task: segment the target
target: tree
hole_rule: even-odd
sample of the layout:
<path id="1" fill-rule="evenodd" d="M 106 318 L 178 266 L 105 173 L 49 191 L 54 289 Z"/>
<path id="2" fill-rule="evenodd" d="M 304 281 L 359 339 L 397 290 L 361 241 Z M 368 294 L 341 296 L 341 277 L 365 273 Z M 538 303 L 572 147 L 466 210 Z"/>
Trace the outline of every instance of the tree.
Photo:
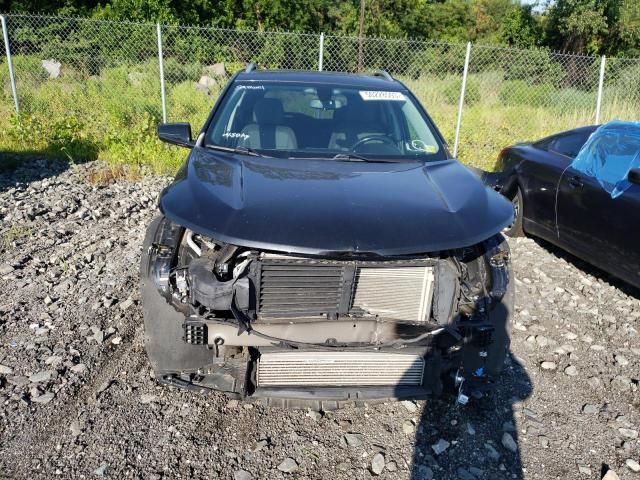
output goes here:
<path id="1" fill-rule="evenodd" d="M 481 40 L 487 43 L 497 43 L 499 40 L 499 36 L 502 24 L 509 13 L 515 6 L 512 0 L 474 0 L 471 5 L 471 14 L 472 26 L 470 30 L 470 40 Z"/>
<path id="2" fill-rule="evenodd" d="M 300 31 L 318 31 L 324 12 L 320 0 L 306 0 L 302 2 L 294 0 L 243 0 L 239 3 L 240 9 L 236 8 L 237 15 L 236 27 L 256 29 L 262 31 L 277 30 Z"/>
<path id="3" fill-rule="evenodd" d="M 366 0 L 364 35 L 439 41 L 456 43 L 470 41 L 528 48 L 536 46 L 589 54 L 605 54 L 609 56 L 640 56 L 640 15 L 639 0 L 537 0 L 545 3 L 546 9 L 541 15 L 520 0 Z M 117 20 L 211 25 L 220 27 L 263 30 L 284 30 L 302 32 L 321 32 L 354 36 L 358 34 L 359 0 L 0 0 L 0 12 L 47 12 L 65 15 L 93 16 Z"/>
<path id="4" fill-rule="evenodd" d="M 520 48 L 530 48 L 540 46 L 543 41 L 543 29 L 539 17 L 534 15 L 532 11 L 533 5 L 516 5 L 509 9 L 509 10 L 502 23 L 499 34 L 499 43 L 503 43 Z"/>
<path id="5" fill-rule="evenodd" d="M 547 18 L 547 41 L 549 46 L 556 49 L 580 53 L 595 54 L 602 50 L 604 36 L 608 28 L 608 20 L 605 14 L 605 2 L 598 0 L 557 0 L 548 7 Z"/>
<path id="6" fill-rule="evenodd" d="M 124 19 L 132 21 L 147 22 L 177 23 L 178 17 L 172 5 L 170 0 L 111 0 L 111 2 L 103 6 L 98 6 L 94 11 L 94 17 L 110 19 Z"/>
<path id="7" fill-rule="evenodd" d="M 612 56 L 622 55 L 631 56 L 640 55 L 640 11 L 637 0 L 557 0 L 547 8 L 546 44 L 552 48 L 591 54 L 604 54 Z"/>
<path id="8" fill-rule="evenodd" d="M 605 14 L 609 20 L 609 28 L 607 33 L 604 38 L 602 53 L 610 55 L 624 55 L 634 57 L 640 56 L 640 8 L 636 0 L 623 0 L 621 1 L 609 1 L 605 8 Z"/>

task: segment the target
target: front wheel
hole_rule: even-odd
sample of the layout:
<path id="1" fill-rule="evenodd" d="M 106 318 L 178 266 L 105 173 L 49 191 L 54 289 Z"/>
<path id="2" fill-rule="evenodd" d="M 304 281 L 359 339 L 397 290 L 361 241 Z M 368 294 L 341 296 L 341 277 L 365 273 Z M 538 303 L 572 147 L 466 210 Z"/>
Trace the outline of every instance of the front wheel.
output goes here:
<path id="1" fill-rule="evenodd" d="M 524 236 L 523 221 L 523 201 L 521 189 L 517 188 L 516 193 L 511 200 L 514 212 L 514 218 L 513 223 L 504 229 L 505 234 L 511 237 L 517 237 Z"/>

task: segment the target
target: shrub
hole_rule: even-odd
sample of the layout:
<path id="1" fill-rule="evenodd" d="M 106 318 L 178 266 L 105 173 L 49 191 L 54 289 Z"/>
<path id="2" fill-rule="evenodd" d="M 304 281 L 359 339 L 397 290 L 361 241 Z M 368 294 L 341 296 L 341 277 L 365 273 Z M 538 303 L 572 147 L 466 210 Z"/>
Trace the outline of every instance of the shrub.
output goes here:
<path id="1" fill-rule="evenodd" d="M 202 74 L 203 70 L 203 66 L 199 63 L 180 63 L 174 58 L 166 58 L 164 61 L 164 72 L 167 83 L 178 84 L 182 82 L 189 81 L 197 82 Z"/>
<path id="2" fill-rule="evenodd" d="M 98 149 L 96 144 L 91 140 L 87 138 L 87 130 L 77 118 L 72 116 L 65 116 L 62 118 L 56 118 L 50 126 L 49 151 L 53 156 L 64 157 L 73 163 L 93 160 L 97 159 Z"/>
<path id="3" fill-rule="evenodd" d="M 526 81 L 532 84 L 542 84 L 559 85 L 564 75 L 564 71 L 560 63 L 553 59 L 549 52 L 542 50 L 530 50 L 523 52 L 516 51 L 509 55 L 505 56 L 503 66 L 505 74 L 505 80 L 517 80 Z"/>
<path id="4" fill-rule="evenodd" d="M 78 119 L 72 116 L 52 117 L 40 114 L 34 115 L 23 114 L 11 116 L 10 127 L 6 134 L 14 144 L 22 146 L 27 151 L 36 151 L 43 155 L 65 159 L 73 163 L 95 160 L 98 154 L 98 148 L 95 142 L 87 137 L 87 130 Z"/>
<path id="5" fill-rule="evenodd" d="M 194 130 L 199 128 L 204 123 L 219 92 L 215 92 L 210 96 L 196 88 L 194 82 L 184 82 L 170 89 L 168 93 L 168 105 L 171 118 L 177 121 L 187 121 L 191 123 Z"/>
<path id="6" fill-rule="evenodd" d="M 423 76 L 443 76 L 451 74 L 461 75 L 464 67 L 465 51 L 462 45 L 435 45 L 424 50 L 416 52 L 406 71 L 406 75 L 413 79 L 417 79 Z"/>
<path id="7" fill-rule="evenodd" d="M 105 69 L 96 81 L 87 83 L 87 96 L 94 99 L 99 108 L 107 114 L 105 120 L 112 125 L 116 125 L 121 128 L 126 128 L 137 123 L 142 116 L 149 115 L 158 123 L 162 120 L 160 94 L 160 84 L 158 75 L 153 75 L 148 63 L 136 66 L 127 66 Z"/>
<path id="8" fill-rule="evenodd" d="M 563 88 L 553 92 L 549 100 L 549 105 L 558 108 L 565 110 L 569 109 L 580 110 L 594 110 L 596 105 L 596 92 L 587 92 L 573 88 Z"/>
<path id="9" fill-rule="evenodd" d="M 552 97 L 556 90 L 551 84 L 540 84 L 536 85 L 530 84 L 522 80 L 511 80 L 503 82 L 500 90 L 499 97 L 501 101 L 504 105 L 525 105 L 537 107 L 548 106 L 553 104 Z"/>
<path id="10" fill-rule="evenodd" d="M 448 81 L 444 91 L 444 92 L 447 103 L 457 105 L 459 101 L 462 82 L 462 79 L 458 78 L 459 79 L 453 79 Z M 480 99 L 480 87 L 478 82 L 476 79 L 469 77 L 466 84 L 464 103 L 466 105 L 475 105 Z"/>
<path id="11" fill-rule="evenodd" d="M 617 76 L 614 84 L 615 90 L 619 93 L 621 97 L 634 98 L 640 98 L 640 81 L 638 80 L 640 77 L 640 65 L 634 63 L 627 67 L 626 65 L 621 68 L 616 66 L 614 63 L 611 69 L 613 74 Z M 612 59 L 607 62 L 613 63 L 616 59 Z"/>
<path id="12" fill-rule="evenodd" d="M 18 116 L 11 110 L 10 95 L 0 106 L 0 114 L 10 121 L 0 123 L 0 149 L 13 157 L 21 152 L 59 158 L 74 162 L 93 160 L 99 157 L 114 164 L 149 165 L 157 173 L 173 173 L 184 157 L 184 153 L 161 144 L 155 134 L 156 125 L 161 121 L 161 109 L 159 79 L 151 62 L 142 64 L 103 69 L 100 75 L 82 80 L 80 76 L 72 75 L 59 80 L 47 80 L 37 85 L 22 82 L 18 84 L 22 114 Z M 207 108 L 206 100 L 201 104 Z"/>
<path id="13" fill-rule="evenodd" d="M 239 71 L 244 69 L 246 66 L 246 64 L 241 62 L 226 62 L 225 65 L 228 73 L 234 74 Z"/>
<path id="14" fill-rule="evenodd" d="M 27 55 L 13 55 L 12 61 L 15 77 L 21 81 L 19 82 L 29 88 L 35 88 L 48 79 L 48 74 L 42 66 L 42 60 L 38 57 Z M 8 69 L 6 63 L 3 58 L 3 62 L 0 65 L 0 85 L 8 89 L 10 88 L 10 82 Z"/>
<path id="15" fill-rule="evenodd" d="M 9 127 L 6 133 L 7 137 L 12 141 L 16 143 L 25 145 L 29 142 L 36 143 L 43 141 L 43 136 L 49 135 L 47 131 L 38 119 L 30 115 L 22 115 L 14 115 L 10 118 Z"/>

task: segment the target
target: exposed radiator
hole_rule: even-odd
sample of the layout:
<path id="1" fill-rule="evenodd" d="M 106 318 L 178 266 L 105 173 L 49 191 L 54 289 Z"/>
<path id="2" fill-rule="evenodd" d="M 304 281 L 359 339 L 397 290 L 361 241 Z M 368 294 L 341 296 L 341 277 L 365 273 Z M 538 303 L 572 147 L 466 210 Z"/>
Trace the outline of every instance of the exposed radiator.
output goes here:
<path id="1" fill-rule="evenodd" d="M 388 318 L 417 321 L 426 321 L 430 312 L 433 287 L 433 273 L 432 268 L 425 266 L 403 266 L 401 267 L 359 267 L 356 272 L 354 293 L 352 306 L 360 308 L 366 312 Z"/>
<path id="2" fill-rule="evenodd" d="M 262 387 L 279 386 L 391 386 L 399 385 L 406 386 L 421 386 L 424 369 L 424 359 L 418 355 L 362 352 L 296 352 L 294 353 L 263 353 L 258 361 L 257 378 L 257 385 Z"/>
<path id="3" fill-rule="evenodd" d="M 257 301 L 259 318 L 272 319 L 302 317 L 311 318 L 321 316 L 332 318 L 345 315 L 362 316 L 376 316 L 389 319 L 423 322 L 429 319 L 434 286 L 433 267 L 426 261 L 366 262 L 351 262 L 329 261 L 269 256 L 260 261 L 259 285 Z"/>
<path id="4" fill-rule="evenodd" d="M 343 292 L 343 265 L 335 264 L 272 262 L 264 262 L 261 269 L 260 291 L 259 303 L 261 316 L 312 316 L 337 312 Z"/>

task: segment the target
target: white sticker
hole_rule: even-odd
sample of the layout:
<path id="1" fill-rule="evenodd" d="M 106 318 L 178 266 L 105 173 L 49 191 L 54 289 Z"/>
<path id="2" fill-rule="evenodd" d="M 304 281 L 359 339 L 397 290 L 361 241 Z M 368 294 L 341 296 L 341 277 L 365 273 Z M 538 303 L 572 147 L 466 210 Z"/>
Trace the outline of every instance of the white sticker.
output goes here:
<path id="1" fill-rule="evenodd" d="M 237 85 L 236 89 L 237 88 L 239 90 L 264 90 L 264 86 L 262 85 Z"/>
<path id="2" fill-rule="evenodd" d="M 374 100 L 391 101 L 405 101 L 406 99 L 403 93 L 395 91 L 358 91 L 363 100 L 368 101 Z"/>

